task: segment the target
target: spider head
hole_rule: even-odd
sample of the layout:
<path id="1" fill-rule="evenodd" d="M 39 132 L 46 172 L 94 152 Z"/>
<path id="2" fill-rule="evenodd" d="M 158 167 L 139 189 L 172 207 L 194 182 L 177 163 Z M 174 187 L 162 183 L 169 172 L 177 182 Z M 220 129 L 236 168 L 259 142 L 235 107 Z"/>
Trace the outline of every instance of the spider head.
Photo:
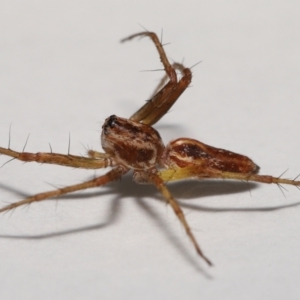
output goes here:
<path id="1" fill-rule="evenodd" d="M 132 169 L 144 170 L 146 169 L 153 168 L 160 160 L 164 147 L 159 133 L 153 127 L 113 115 L 106 119 L 102 127 L 102 134 L 101 136 L 102 146 L 106 153 L 110 154 L 113 158 L 116 164 L 120 164 Z"/>

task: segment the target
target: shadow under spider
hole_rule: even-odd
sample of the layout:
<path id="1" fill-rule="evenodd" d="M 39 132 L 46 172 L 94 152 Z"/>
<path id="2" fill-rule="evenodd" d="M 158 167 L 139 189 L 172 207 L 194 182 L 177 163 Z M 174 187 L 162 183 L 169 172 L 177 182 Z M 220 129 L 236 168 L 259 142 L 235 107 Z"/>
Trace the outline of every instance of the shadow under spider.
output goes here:
<path id="1" fill-rule="evenodd" d="M 203 273 L 203 269 L 199 267 L 196 260 L 183 244 L 180 243 L 166 224 L 163 219 L 159 217 L 152 207 L 148 204 L 148 200 L 142 198 L 153 198 L 157 201 L 165 202 L 153 186 L 149 185 L 139 185 L 134 182 L 131 177 L 127 175 L 122 177 L 120 181 L 110 183 L 109 185 L 99 188 L 98 191 L 84 192 L 62 196 L 57 199 L 49 199 L 46 201 L 53 200 L 58 201 L 73 200 L 75 199 L 80 200 L 99 197 L 101 201 L 101 196 L 112 194 L 110 213 L 106 221 L 101 223 L 64 230 L 34 235 L 6 235 L 0 234 L 0 238 L 38 240 L 85 232 L 89 231 L 102 229 L 115 222 L 120 214 L 120 201 L 124 198 L 134 198 L 138 206 L 146 212 L 150 219 L 155 221 L 159 228 L 176 248 L 181 253 L 185 259 Z M 245 208 L 220 207 L 218 208 L 186 203 L 186 199 L 196 199 L 218 195 L 225 195 L 246 192 L 259 188 L 259 184 L 233 181 L 207 180 L 198 181 L 188 181 L 174 182 L 168 185 L 173 195 L 176 199 L 180 198 L 179 202 L 181 207 L 204 212 L 222 213 L 223 212 L 265 212 L 289 208 L 300 205 L 299 202 L 291 204 L 281 205 L 273 207 L 265 207 L 255 208 L 251 207 Z M 29 196 L 6 185 L 0 184 L 0 188 L 8 190 L 17 194 L 22 197 Z"/>
<path id="2" fill-rule="evenodd" d="M 52 232 L 36 235 L 6 235 L 0 234 L 0 238 L 29 239 L 43 239 L 94 230 L 101 229 L 113 223 L 118 218 L 120 207 L 120 200 L 123 198 L 135 198 L 138 205 L 148 213 L 152 218 L 161 223 L 157 215 L 150 208 L 142 198 L 152 198 L 158 201 L 164 202 L 160 195 L 152 185 L 137 185 L 129 175 L 123 177 L 120 181 L 110 183 L 109 185 L 99 188 L 98 191 L 84 192 L 66 195 L 55 199 L 49 199 L 45 201 L 61 201 L 71 199 L 83 200 L 83 199 L 99 197 L 110 194 L 115 195 L 111 202 L 111 207 L 109 216 L 105 222 L 95 224 L 56 232 Z M 265 212 L 288 208 L 300 205 L 300 202 L 295 203 L 269 207 L 261 207 L 257 208 L 249 207 L 243 208 L 221 207 L 212 207 L 193 204 L 185 203 L 185 199 L 196 199 L 218 195 L 225 195 L 245 192 L 249 192 L 254 189 L 258 188 L 259 185 L 255 183 L 231 181 L 208 180 L 188 181 L 176 182 L 168 185 L 173 195 L 179 202 L 181 207 L 199 211 L 212 212 Z M 0 188 L 5 189 L 17 194 L 22 197 L 29 196 L 8 186 L 0 184 Z M 159 226 L 165 231 L 167 226 Z"/>

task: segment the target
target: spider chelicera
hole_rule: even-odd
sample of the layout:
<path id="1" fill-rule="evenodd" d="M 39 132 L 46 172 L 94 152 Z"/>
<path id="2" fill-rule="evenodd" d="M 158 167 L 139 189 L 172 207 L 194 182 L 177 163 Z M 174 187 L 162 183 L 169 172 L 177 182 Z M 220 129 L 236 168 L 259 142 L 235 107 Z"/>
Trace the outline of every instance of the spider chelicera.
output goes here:
<path id="1" fill-rule="evenodd" d="M 25 162 L 35 161 L 41 163 L 55 164 L 64 166 L 89 169 L 112 168 L 106 174 L 85 182 L 34 195 L 23 200 L 3 207 L 0 212 L 8 211 L 22 205 L 40 201 L 50 198 L 77 191 L 101 186 L 118 179 L 132 169 L 134 182 L 142 184 L 153 184 L 161 193 L 167 202 L 172 208 L 185 229 L 197 252 L 208 264 L 212 265 L 211 261 L 204 255 L 188 224 L 181 208 L 164 183 L 184 179 L 228 179 L 259 182 L 264 183 L 286 184 L 300 186 L 300 181 L 286 179 L 264 175 L 258 175 L 259 167 L 248 157 L 222 149 L 216 148 L 190 138 L 179 138 L 164 146 L 160 135 L 152 126 L 164 116 L 185 90 L 191 82 L 192 76 L 191 70 L 178 63 L 170 64 L 160 41 L 154 32 L 142 32 L 130 36 L 122 40 L 123 42 L 138 37 L 148 36 L 155 45 L 169 81 L 148 101 L 128 119 L 112 115 L 106 119 L 102 127 L 101 141 L 104 153 L 91 150 L 88 151 L 88 158 L 69 154 L 47 153 L 36 153 L 18 152 L 8 148 L 0 148 L 0 153 Z M 181 75 L 181 79 L 177 80 L 177 70 Z"/>

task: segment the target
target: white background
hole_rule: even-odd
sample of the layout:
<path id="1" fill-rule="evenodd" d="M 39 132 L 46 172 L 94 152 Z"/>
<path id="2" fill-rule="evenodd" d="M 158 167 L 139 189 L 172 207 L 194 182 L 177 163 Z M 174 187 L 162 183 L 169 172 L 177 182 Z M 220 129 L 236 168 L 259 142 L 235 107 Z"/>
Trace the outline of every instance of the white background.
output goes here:
<path id="1" fill-rule="evenodd" d="M 248 155 L 261 167 L 261 173 L 278 176 L 289 167 L 285 177 L 295 177 L 300 171 L 299 147 L 300 77 L 299 1 L 201 1 L 197 0 L 175 1 L 10 1 L 0 3 L 0 145 L 6 148 L 11 124 L 11 148 L 21 151 L 30 132 L 26 152 L 49 151 L 49 142 L 54 152 L 67 153 L 69 132 L 71 136 L 71 154 L 84 154 L 86 146 L 100 151 L 100 135 L 102 122 L 112 113 L 127 118 L 146 101 L 164 72 L 139 72 L 162 68 L 155 48 L 147 38 L 120 45 L 120 39 L 141 30 L 140 24 L 160 35 L 162 28 L 168 56 L 189 66 L 201 61 L 193 70 L 193 83 L 167 115 L 155 126 L 166 142 L 177 137 L 192 137 L 212 145 Z M 228 182 L 183 182 L 170 185 L 170 190 L 179 201 L 203 250 L 216 266 L 210 268 L 197 256 L 176 217 L 152 186 L 137 186 L 129 176 L 105 187 L 31 205 L 0 216 L 0 299 L 260 299 L 295 299 L 299 297 L 300 259 L 300 192 L 289 186 L 283 195 L 277 186 Z M 0 169 L 0 199 L 2 206 L 39 192 L 84 181 L 103 173 L 48 165 L 11 161 Z M 9 158 L 1 156 L 0 163 L 5 163 Z"/>

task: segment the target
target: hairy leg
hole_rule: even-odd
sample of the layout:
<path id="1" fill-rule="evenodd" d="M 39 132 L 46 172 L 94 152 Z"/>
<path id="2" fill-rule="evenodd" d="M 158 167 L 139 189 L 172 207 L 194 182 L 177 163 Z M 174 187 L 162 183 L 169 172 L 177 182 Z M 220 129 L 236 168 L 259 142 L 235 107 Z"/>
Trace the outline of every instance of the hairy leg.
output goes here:
<path id="1" fill-rule="evenodd" d="M 20 160 L 26 162 L 35 162 L 42 163 L 53 164 L 71 167 L 77 168 L 94 169 L 105 168 L 111 165 L 111 163 L 107 154 L 103 154 L 101 158 L 99 154 L 92 157 L 87 157 L 77 156 L 69 154 L 63 155 L 65 154 L 51 153 L 53 152 L 47 153 L 39 152 L 37 153 L 19 152 L 12 150 L 8 148 L 4 148 L 0 147 L 0 154 L 6 155 L 11 157 L 14 159 Z"/>
<path id="2" fill-rule="evenodd" d="M 164 67 L 167 77 L 171 80 L 159 91 L 136 112 L 132 115 L 130 119 L 134 121 L 140 122 L 148 125 L 152 125 L 156 123 L 160 118 L 164 116 L 166 112 L 170 109 L 191 82 L 192 76 L 190 69 L 186 68 L 180 64 L 175 64 L 172 66 L 169 62 L 162 45 L 158 38 L 156 34 L 152 32 L 142 32 L 129 36 L 121 41 L 124 42 L 132 39 L 138 37 L 149 36 L 154 43 L 159 53 L 161 61 Z M 178 83 L 177 79 L 176 70 L 174 69 L 178 69 L 182 72 L 182 77 Z"/>
<path id="3" fill-rule="evenodd" d="M 157 86 L 154 90 L 151 96 L 150 97 L 151 99 L 166 85 L 167 81 L 169 78 L 167 74 L 165 74 L 161 79 L 157 85 Z M 183 64 L 175 62 L 172 65 L 172 67 L 180 72 L 181 76 L 184 76 L 184 69 L 186 69 L 186 68 Z"/>
<path id="4" fill-rule="evenodd" d="M 187 179 L 228 179 L 244 181 L 250 181 L 271 184 L 284 184 L 296 186 L 300 186 L 300 181 L 295 180 L 300 176 L 293 179 L 286 179 L 279 177 L 275 177 L 267 175 L 249 174 L 230 172 L 221 171 L 213 169 L 203 169 L 201 166 L 193 165 L 188 167 L 180 168 L 177 167 L 163 170 L 160 171 L 160 178 L 165 182 Z"/>
<path id="5" fill-rule="evenodd" d="M 199 256 L 205 260 L 208 265 L 212 266 L 211 262 L 203 253 L 187 222 L 183 212 L 178 203 L 173 197 L 165 185 L 163 181 L 159 175 L 155 172 L 142 172 L 136 171 L 134 174 L 134 178 L 137 183 L 150 183 L 156 186 L 156 187 L 161 193 L 164 197 L 168 204 L 170 204 L 174 212 L 185 229 L 188 236 L 192 242 Z"/>
<path id="6" fill-rule="evenodd" d="M 54 190 L 37 194 L 15 203 L 10 204 L 0 209 L 0 212 L 11 210 L 17 207 L 35 202 L 41 201 L 73 192 L 90 188 L 102 186 L 110 182 L 118 179 L 128 171 L 121 167 L 113 169 L 104 175 L 93 179 L 94 180 L 87 181 L 80 184 L 77 184 Z"/>

